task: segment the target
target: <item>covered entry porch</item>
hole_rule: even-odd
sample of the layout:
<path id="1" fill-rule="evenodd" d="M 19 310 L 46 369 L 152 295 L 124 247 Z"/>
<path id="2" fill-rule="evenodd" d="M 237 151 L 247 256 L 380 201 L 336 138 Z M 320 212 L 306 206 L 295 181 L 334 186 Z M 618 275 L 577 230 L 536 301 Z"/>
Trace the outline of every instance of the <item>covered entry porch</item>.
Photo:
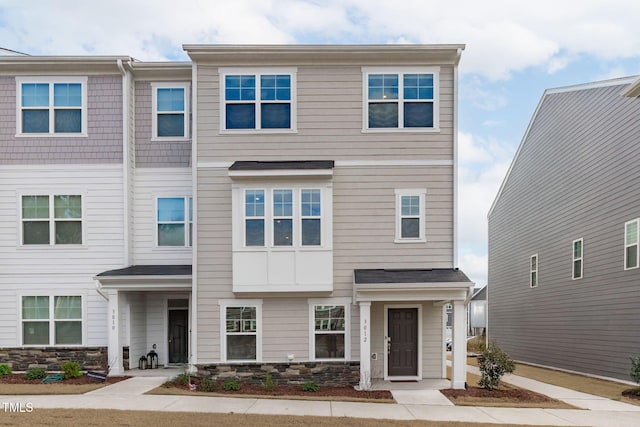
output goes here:
<path id="1" fill-rule="evenodd" d="M 191 265 L 170 265 L 168 266 L 135 266 L 103 272 L 95 277 L 98 283 L 97 291 L 108 301 L 108 353 L 109 375 L 123 375 L 127 369 L 137 369 L 141 366 L 150 365 L 161 367 L 180 366 L 189 363 L 191 351 Z"/>
<path id="2" fill-rule="evenodd" d="M 466 381 L 466 338 L 467 322 L 466 307 L 472 294 L 473 284 L 459 269 L 373 269 L 354 271 L 354 302 L 360 306 L 360 389 L 372 388 L 372 380 L 397 381 L 421 381 L 425 379 L 446 379 L 446 318 L 445 305 L 449 303 L 453 305 L 453 317 L 452 376 L 450 384 L 451 388 L 464 388 Z"/>

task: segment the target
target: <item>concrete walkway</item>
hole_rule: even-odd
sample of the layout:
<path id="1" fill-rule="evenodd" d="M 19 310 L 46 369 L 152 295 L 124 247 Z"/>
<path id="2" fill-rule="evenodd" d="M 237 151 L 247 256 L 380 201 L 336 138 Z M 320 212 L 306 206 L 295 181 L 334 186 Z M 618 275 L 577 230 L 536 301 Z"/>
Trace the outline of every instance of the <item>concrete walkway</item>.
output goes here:
<path id="1" fill-rule="evenodd" d="M 545 384 L 524 378 L 511 375 L 504 381 L 557 398 L 585 410 L 470 407 L 454 406 L 436 390 L 392 390 L 397 404 L 288 400 L 191 396 L 147 395 L 143 393 L 164 383 L 168 377 L 136 377 L 81 395 L 0 396 L 0 401 L 21 404 L 31 403 L 35 410 L 43 408 L 83 408 L 188 412 L 291 415 L 308 415 L 334 417 L 349 417 L 406 420 L 423 420 L 535 425 L 636 427 L 640 425 L 640 407 L 626 404 Z"/>

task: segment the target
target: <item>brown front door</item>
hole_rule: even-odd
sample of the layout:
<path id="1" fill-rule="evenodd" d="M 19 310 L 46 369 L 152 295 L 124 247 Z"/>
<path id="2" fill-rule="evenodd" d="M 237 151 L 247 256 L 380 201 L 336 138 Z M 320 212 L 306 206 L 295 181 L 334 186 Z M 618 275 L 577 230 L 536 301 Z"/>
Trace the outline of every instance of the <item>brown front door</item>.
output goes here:
<path id="1" fill-rule="evenodd" d="M 187 363 L 187 344 L 188 322 L 188 309 L 171 309 L 168 313 L 169 336 L 168 349 L 169 363 Z"/>
<path id="2" fill-rule="evenodd" d="M 390 308 L 388 311 L 388 376 L 417 376 L 418 372 L 418 308 Z"/>

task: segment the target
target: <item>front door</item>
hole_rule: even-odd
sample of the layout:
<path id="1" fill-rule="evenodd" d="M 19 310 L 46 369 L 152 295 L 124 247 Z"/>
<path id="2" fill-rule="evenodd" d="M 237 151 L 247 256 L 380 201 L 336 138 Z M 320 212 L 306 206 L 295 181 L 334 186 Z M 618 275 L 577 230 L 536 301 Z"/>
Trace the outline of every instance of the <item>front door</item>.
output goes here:
<path id="1" fill-rule="evenodd" d="M 177 364 L 178 363 L 187 363 L 188 333 L 188 309 L 170 309 L 168 313 L 168 324 L 169 328 L 168 333 L 168 355 L 169 363 Z"/>
<path id="2" fill-rule="evenodd" d="M 418 376 L 418 308 L 388 308 L 388 377 L 395 377 Z"/>

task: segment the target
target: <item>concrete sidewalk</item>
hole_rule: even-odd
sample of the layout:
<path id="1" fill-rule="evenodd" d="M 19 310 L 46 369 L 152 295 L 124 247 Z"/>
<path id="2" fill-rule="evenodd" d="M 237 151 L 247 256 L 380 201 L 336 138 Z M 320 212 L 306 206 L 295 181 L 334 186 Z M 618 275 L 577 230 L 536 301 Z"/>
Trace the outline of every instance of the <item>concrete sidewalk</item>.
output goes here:
<path id="1" fill-rule="evenodd" d="M 25 404 L 30 402 L 35 410 L 43 408 L 81 408 L 191 412 L 288 415 L 305 415 L 386 419 L 473 422 L 507 424 L 573 426 L 634 427 L 640 426 L 640 407 L 626 404 L 561 388 L 510 375 L 507 382 L 514 383 L 525 380 L 525 387 L 566 401 L 585 410 L 497 408 L 481 407 L 455 407 L 436 390 L 392 390 L 397 404 L 318 401 L 188 396 L 148 395 L 142 394 L 166 382 L 167 377 L 136 377 L 81 395 L 0 396 L 0 401 Z"/>

